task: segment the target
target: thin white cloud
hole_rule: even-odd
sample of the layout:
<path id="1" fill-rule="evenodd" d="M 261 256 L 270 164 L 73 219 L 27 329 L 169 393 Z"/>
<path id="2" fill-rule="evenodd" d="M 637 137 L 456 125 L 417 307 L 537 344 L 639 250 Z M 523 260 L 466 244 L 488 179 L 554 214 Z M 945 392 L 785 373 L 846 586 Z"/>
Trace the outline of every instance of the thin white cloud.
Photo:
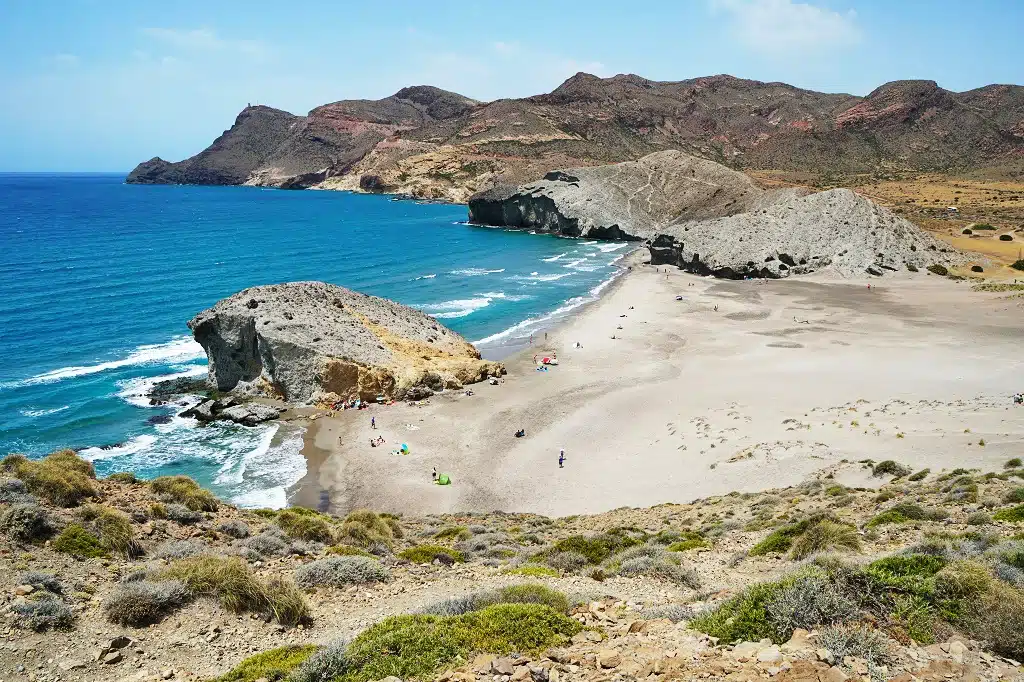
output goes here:
<path id="1" fill-rule="evenodd" d="M 68 67 L 73 68 L 78 66 L 82 62 L 79 56 L 73 54 L 63 53 L 59 53 L 52 56 L 49 60 L 54 64 L 63 67 Z"/>
<path id="2" fill-rule="evenodd" d="M 737 41 L 755 51 L 769 55 L 783 56 L 852 46 L 861 42 L 863 35 L 858 23 L 855 11 L 851 9 L 843 13 L 808 3 L 795 2 L 791 0 L 710 0 L 713 11 L 726 14 L 730 22 L 729 30 Z"/>
<path id="3" fill-rule="evenodd" d="M 157 42 L 174 49 L 186 53 L 217 52 L 234 53 L 253 58 L 265 58 L 270 56 L 272 52 L 271 48 L 260 41 L 243 39 L 229 39 L 221 37 L 212 28 L 202 27 L 194 29 L 180 29 L 156 27 L 142 28 L 142 33 Z"/>

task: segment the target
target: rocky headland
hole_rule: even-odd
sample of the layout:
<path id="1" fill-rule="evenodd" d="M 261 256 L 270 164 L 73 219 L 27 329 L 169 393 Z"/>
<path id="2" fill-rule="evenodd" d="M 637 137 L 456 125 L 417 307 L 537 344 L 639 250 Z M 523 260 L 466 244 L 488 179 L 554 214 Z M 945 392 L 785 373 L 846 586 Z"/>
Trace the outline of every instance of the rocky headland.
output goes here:
<path id="1" fill-rule="evenodd" d="M 882 275 L 887 271 L 916 270 L 937 264 L 946 265 L 962 262 L 960 254 L 907 221 L 862 196 L 844 188 L 811 194 L 807 189 L 763 190 L 744 174 L 725 166 L 676 151 L 654 153 L 634 162 L 549 172 L 542 181 L 515 187 L 500 187 L 475 195 L 469 199 L 470 222 L 555 233 L 561 236 L 646 241 L 650 247 L 651 263 L 673 265 L 694 273 L 730 278 L 777 277 L 807 273 L 829 267 L 843 276 Z"/>
<path id="2" fill-rule="evenodd" d="M 353 399 L 368 401 L 426 395 L 439 390 L 455 388 L 505 373 L 502 364 L 482 360 L 472 345 L 428 315 L 393 302 L 320 282 L 298 282 L 248 288 L 199 313 L 188 324 L 198 342 L 205 348 L 209 362 L 209 383 L 216 390 L 242 396 L 270 396 L 292 403 L 331 403 Z M 221 415 L 236 407 L 227 406 Z"/>

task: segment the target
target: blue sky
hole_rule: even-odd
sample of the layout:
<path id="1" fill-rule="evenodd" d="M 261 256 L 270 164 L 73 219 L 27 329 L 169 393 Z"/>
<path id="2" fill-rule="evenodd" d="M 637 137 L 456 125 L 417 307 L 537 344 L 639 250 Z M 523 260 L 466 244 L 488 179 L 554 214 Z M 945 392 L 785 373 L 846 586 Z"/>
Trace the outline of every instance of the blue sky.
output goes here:
<path id="1" fill-rule="evenodd" d="M 924 77 L 956 91 L 994 83 L 1024 83 L 1024 56 L 1019 29 L 1024 25 L 1024 2 L 924 0 L 647 0 L 640 2 L 391 2 L 178 0 L 168 3 L 110 0 L 0 0 L 0 171 L 125 171 L 153 155 L 176 161 L 199 151 L 228 126 L 246 102 L 259 102 L 298 113 L 337 99 L 383 97 L 409 84 L 434 84 L 481 100 L 545 93 L 579 70 L 605 76 L 631 72 L 662 81 L 722 73 L 761 80 L 778 80 L 817 90 L 866 94 L 884 81 Z"/>

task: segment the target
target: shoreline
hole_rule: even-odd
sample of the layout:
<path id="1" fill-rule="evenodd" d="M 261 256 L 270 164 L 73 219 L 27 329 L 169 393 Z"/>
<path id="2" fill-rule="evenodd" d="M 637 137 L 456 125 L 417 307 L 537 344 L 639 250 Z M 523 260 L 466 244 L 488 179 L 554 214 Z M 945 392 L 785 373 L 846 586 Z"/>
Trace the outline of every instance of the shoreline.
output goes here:
<path id="1" fill-rule="evenodd" d="M 552 333 L 569 322 L 574 315 L 583 315 L 587 309 L 611 294 L 629 274 L 633 267 L 640 265 L 647 251 L 639 247 L 623 255 L 622 262 L 618 266 L 612 276 L 592 288 L 589 296 L 585 297 L 575 305 L 567 307 L 572 299 L 553 311 L 536 320 L 537 328 L 530 334 Z M 501 361 L 511 358 L 529 349 L 528 337 L 525 343 L 511 344 L 499 344 L 481 349 L 476 344 L 481 342 L 471 342 L 481 353 L 482 359 Z M 507 333 L 534 320 L 528 318 L 488 338 Z M 521 340 L 527 337 L 516 337 Z"/>
<path id="2" fill-rule="evenodd" d="M 290 490 L 290 504 L 313 503 L 339 514 L 360 506 L 409 514 L 500 510 L 558 515 L 595 512 L 621 506 L 642 506 L 795 484 L 844 460 L 895 459 L 917 469 L 999 465 L 1024 445 L 1024 409 L 1006 412 L 1024 363 L 1018 349 L 1024 335 L 1016 301 L 978 292 L 924 274 L 880 280 L 834 280 L 825 275 L 759 282 L 709 279 L 641 264 L 634 254 L 623 266 L 634 266 L 612 282 L 599 298 L 574 310 L 533 344 L 506 355 L 507 378 L 501 385 L 474 384 L 472 397 L 459 390 L 438 394 L 421 405 L 399 404 L 325 416 L 310 425 L 303 442 L 309 470 L 301 483 Z M 560 364 L 546 372 L 533 371 L 533 353 L 557 352 Z M 432 486 L 431 469 L 451 475 L 453 486 Z M 386 437 L 386 447 L 370 449 L 366 441 L 375 434 Z M 389 455 L 395 443 L 408 442 L 410 455 Z M 568 460 L 563 470 L 556 461 L 563 447 Z M 871 487 L 872 479 L 841 482 Z M 378 431 L 369 430 L 369 417 L 376 417 Z M 521 427 L 526 438 L 511 437 Z"/>

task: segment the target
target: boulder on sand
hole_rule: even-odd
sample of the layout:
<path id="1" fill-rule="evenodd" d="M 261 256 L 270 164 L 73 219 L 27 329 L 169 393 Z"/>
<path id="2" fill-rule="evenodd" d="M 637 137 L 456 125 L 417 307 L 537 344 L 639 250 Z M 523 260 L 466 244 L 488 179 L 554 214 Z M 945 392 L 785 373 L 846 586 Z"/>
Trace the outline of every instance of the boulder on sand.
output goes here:
<path id="1" fill-rule="evenodd" d="M 504 367 L 499 363 L 481 360 L 478 351 L 463 338 L 420 311 L 386 300 L 321 282 L 298 282 L 249 288 L 221 301 L 188 322 L 196 340 L 204 347 L 209 361 L 208 382 L 219 391 L 277 397 L 293 403 L 317 402 L 326 396 L 373 401 L 378 397 L 401 398 L 413 387 L 454 388 L 504 374 Z"/>

